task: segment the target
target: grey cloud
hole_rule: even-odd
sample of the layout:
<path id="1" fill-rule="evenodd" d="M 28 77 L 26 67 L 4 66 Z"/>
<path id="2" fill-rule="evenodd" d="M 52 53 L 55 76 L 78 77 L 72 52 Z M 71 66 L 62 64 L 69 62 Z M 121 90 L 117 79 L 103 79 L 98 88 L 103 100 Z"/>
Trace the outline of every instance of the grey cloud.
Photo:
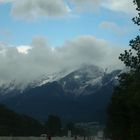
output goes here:
<path id="1" fill-rule="evenodd" d="M 80 11 L 81 12 L 86 11 L 95 11 L 98 9 L 103 7 L 104 8 L 109 9 L 113 11 L 126 13 L 127 14 L 131 14 L 136 13 L 135 7 L 132 3 L 132 0 L 90 0 L 0 0 L 0 4 L 11 3 L 12 5 L 11 15 L 15 18 L 19 19 L 28 20 L 32 20 L 41 17 L 67 17 L 65 16 L 72 14 L 70 13 L 75 14 Z M 73 5 L 70 10 L 69 6 L 72 5 Z"/>
<path id="2" fill-rule="evenodd" d="M 117 47 L 112 47 L 112 44 L 109 43 L 104 40 L 98 39 L 92 36 L 82 36 L 66 42 L 65 42 L 63 46 L 54 48 L 50 46 L 42 46 L 39 47 L 39 43 L 40 41 L 40 45 L 42 45 L 40 37 L 37 47 L 34 47 L 32 44 L 32 49 L 29 49 L 27 54 L 19 52 L 15 47 L 9 47 L 8 45 L 4 44 L 0 44 L 0 78 L 1 76 L 0 82 L 8 82 L 12 80 L 16 80 L 18 82 L 27 83 L 32 81 L 35 80 L 41 76 L 45 74 L 49 74 L 58 72 L 64 70 L 70 70 L 78 68 L 80 65 L 85 64 L 93 64 L 101 67 L 104 68 L 112 66 L 114 69 L 114 67 L 119 68 L 121 67 L 121 63 L 118 59 L 119 53 L 123 50 Z"/>
<path id="3" fill-rule="evenodd" d="M 65 4 L 63 0 L 21 0 L 23 1 L 18 0 L 14 0 L 12 4 L 12 16 L 16 18 L 30 20 L 35 19 L 39 17 L 62 17 L 66 15 L 67 13 L 68 15 L 69 10 L 68 6 Z"/>
<path id="4" fill-rule="evenodd" d="M 84 63 L 90 64 L 94 64 L 104 68 L 109 66 L 112 65 L 116 65 L 120 66 L 116 63 L 119 63 L 118 58 L 119 54 L 121 50 L 120 48 L 115 47 L 113 48 L 108 46 L 112 46 L 113 45 L 104 40 L 95 38 L 96 37 L 90 36 L 82 36 L 80 37 L 79 37 L 74 40 L 67 42 L 66 42 L 64 46 L 59 49 L 64 51 L 61 52 L 64 53 L 63 56 L 66 60 L 69 60 L 70 64 L 73 65 L 77 66 L 78 64 L 80 65 Z"/>
<path id="5" fill-rule="evenodd" d="M 0 0 L 0 4 L 10 3 L 11 2 L 16 1 L 14 0 Z"/>
<path id="6" fill-rule="evenodd" d="M 125 35 L 131 31 L 132 30 L 130 26 L 129 28 L 125 25 L 124 27 L 122 26 L 117 25 L 116 23 L 107 21 L 102 21 L 104 22 L 100 23 L 99 27 L 103 29 L 105 29 L 114 34 L 115 35 L 117 35 L 117 37 L 121 37 Z"/>
<path id="7" fill-rule="evenodd" d="M 48 46 L 49 48 L 49 45 L 47 37 L 41 36 L 37 36 L 33 38 L 32 43 L 32 45 L 31 43 L 32 47 L 47 47 Z"/>
<path id="8" fill-rule="evenodd" d="M 98 8 L 99 8 L 102 1 L 103 0 L 69 0 L 71 3 L 75 5 L 76 12 L 77 10 L 78 12 L 81 11 L 79 12 L 86 11 L 94 11 Z"/>

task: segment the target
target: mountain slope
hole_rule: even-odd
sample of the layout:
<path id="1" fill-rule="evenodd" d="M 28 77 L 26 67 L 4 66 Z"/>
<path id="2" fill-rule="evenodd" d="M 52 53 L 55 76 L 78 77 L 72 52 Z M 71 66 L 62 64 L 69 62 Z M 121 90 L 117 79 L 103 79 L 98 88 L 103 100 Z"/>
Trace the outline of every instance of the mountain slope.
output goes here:
<path id="1" fill-rule="evenodd" d="M 32 88 L 32 87 L 25 89 L 22 94 L 17 94 L 16 96 L 5 99 L 3 102 L 4 103 L 11 108 L 20 113 L 23 113 L 44 121 L 47 120 L 47 116 L 50 114 L 55 114 L 61 116 L 64 120 L 71 121 L 96 121 L 105 122 L 106 110 L 107 105 L 111 97 L 113 88 L 116 81 L 115 79 L 117 75 L 118 75 L 120 71 L 114 71 L 110 73 L 106 73 L 101 69 L 95 66 L 87 66 L 76 70 L 63 77 L 56 81 L 46 83 Z"/>
<path id="2" fill-rule="evenodd" d="M 65 91 L 75 95 L 77 96 L 82 95 L 86 94 L 84 95 L 90 94 L 90 91 L 88 89 L 89 86 L 93 87 L 94 85 L 94 90 L 92 90 L 92 93 L 96 91 L 96 87 L 97 89 L 99 85 L 100 86 L 102 78 L 104 75 L 104 71 L 101 69 L 97 67 L 92 65 L 93 66 L 86 65 L 77 70 L 72 72 L 63 78 L 59 80 L 59 82 L 62 86 Z"/>

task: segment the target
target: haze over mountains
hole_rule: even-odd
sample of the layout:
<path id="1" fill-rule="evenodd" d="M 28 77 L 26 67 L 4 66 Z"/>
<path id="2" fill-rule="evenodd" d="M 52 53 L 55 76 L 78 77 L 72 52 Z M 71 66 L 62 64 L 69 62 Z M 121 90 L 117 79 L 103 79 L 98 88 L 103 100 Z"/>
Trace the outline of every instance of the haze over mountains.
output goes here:
<path id="1" fill-rule="evenodd" d="M 15 87 L 17 86 L 13 83 L 10 84 L 9 87 L 3 87 L 0 92 L 1 102 L 5 104 L 10 108 L 20 113 L 28 115 L 38 119 L 44 122 L 49 114 L 53 114 L 61 116 L 65 121 L 98 121 L 104 123 L 106 118 L 106 108 L 110 100 L 112 93 L 113 88 L 117 83 L 117 76 L 120 72 L 120 70 L 116 70 L 109 73 L 98 67 L 94 65 L 84 65 L 77 69 L 71 72 L 63 72 L 52 75 L 46 76 L 42 78 L 35 81 L 29 85 L 23 90 Z"/>

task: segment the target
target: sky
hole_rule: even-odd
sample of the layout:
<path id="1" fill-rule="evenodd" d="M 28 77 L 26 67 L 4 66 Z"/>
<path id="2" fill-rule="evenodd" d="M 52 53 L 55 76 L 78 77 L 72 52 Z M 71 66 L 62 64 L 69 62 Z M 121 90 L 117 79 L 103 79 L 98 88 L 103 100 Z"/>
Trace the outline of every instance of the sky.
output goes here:
<path id="1" fill-rule="evenodd" d="M 119 54 L 129 47 L 129 41 L 137 35 L 138 29 L 131 20 L 137 13 L 133 4 L 133 0 L 62 0 L 0 0 L 0 80 L 0 84 L 15 80 L 18 82 L 30 82 L 45 74 L 49 74 L 60 71 L 64 69 L 74 69 L 83 64 L 93 64 L 103 68 L 103 69 L 108 68 L 113 69 L 122 68 L 122 63 L 118 59 Z"/>

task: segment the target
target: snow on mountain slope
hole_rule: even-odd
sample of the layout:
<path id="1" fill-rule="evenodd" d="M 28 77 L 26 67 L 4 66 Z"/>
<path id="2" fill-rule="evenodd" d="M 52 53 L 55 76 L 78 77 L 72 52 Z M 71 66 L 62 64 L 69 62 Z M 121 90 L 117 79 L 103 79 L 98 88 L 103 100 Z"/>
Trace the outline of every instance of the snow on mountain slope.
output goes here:
<path id="1" fill-rule="evenodd" d="M 62 86 L 65 91 L 73 94 L 78 95 L 85 94 L 83 93 L 87 86 L 94 86 L 96 85 L 101 86 L 101 80 L 104 75 L 104 71 L 98 67 L 93 65 L 85 65 L 80 68 L 70 73 L 66 76 L 59 80 L 59 82 Z"/>
<path id="2" fill-rule="evenodd" d="M 73 94 L 77 96 L 82 95 L 87 95 L 92 94 L 96 92 L 102 87 L 109 84 L 114 83 L 115 85 L 116 77 L 120 71 L 114 71 L 110 73 L 107 73 L 102 69 L 96 66 L 92 65 L 86 65 L 84 66 L 83 66 L 77 70 L 72 72 L 58 81 L 62 86 L 64 90 L 65 91 L 70 94 Z"/>
<path id="3" fill-rule="evenodd" d="M 0 95 L 17 94 L 21 94 L 24 90 L 32 88 L 39 87 L 46 85 L 55 81 L 57 81 L 62 87 L 65 92 L 69 94 L 78 96 L 81 95 L 86 95 L 91 94 L 95 92 L 103 86 L 109 82 L 114 80 L 116 75 L 119 73 L 117 73 L 114 75 L 110 75 L 110 78 L 108 75 L 110 74 L 108 73 L 107 73 L 102 69 L 94 65 L 82 65 L 82 66 L 78 68 L 75 70 L 70 70 L 68 71 L 64 70 L 60 72 L 51 74 L 49 75 L 44 74 L 44 75 L 26 85 L 24 85 L 21 83 L 16 84 L 18 83 L 16 81 L 12 81 L 8 84 L 3 84 L 0 88 Z M 107 77 L 107 75 L 109 78 L 105 80 L 105 77 Z"/>
<path id="4" fill-rule="evenodd" d="M 8 95 L 10 92 L 10 94 L 16 91 L 18 95 L 19 94 L 22 93 L 24 90 L 37 87 L 42 86 L 48 83 L 50 83 L 54 81 L 57 81 L 68 74 L 70 72 L 68 71 L 62 71 L 60 72 L 47 75 L 49 74 L 45 74 L 39 77 L 35 80 L 29 82 L 28 80 L 27 83 L 20 83 L 15 80 L 11 81 L 10 80 L 8 84 L 7 81 L 5 84 L 4 82 L 0 84 L 0 95 Z"/>
<path id="5" fill-rule="evenodd" d="M 100 68 L 92 65 L 85 65 L 69 73 L 54 74 L 50 79 L 45 76 L 31 84 L 20 94 L 16 95 L 16 92 L 10 92 L 9 95 L 14 94 L 15 96 L 8 98 L 8 97 L 0 101 L 5 104 L 12 109 L 20 113 L 28 115 L 44 121 L 47 118 L 43 118 L 51 114 L 57 114 L 61 116 L 67 120 L 79 121 L 80 120 L 85 121 L 89 120 L 94 121 L 104 121 L 103 119 L 106 113 L 106 108 L 110 100 L 114 86 L 116 83 L 116 76 L 121 72 L 118 70 L 110 72 L 112 73 L 107 73 Z"/>

